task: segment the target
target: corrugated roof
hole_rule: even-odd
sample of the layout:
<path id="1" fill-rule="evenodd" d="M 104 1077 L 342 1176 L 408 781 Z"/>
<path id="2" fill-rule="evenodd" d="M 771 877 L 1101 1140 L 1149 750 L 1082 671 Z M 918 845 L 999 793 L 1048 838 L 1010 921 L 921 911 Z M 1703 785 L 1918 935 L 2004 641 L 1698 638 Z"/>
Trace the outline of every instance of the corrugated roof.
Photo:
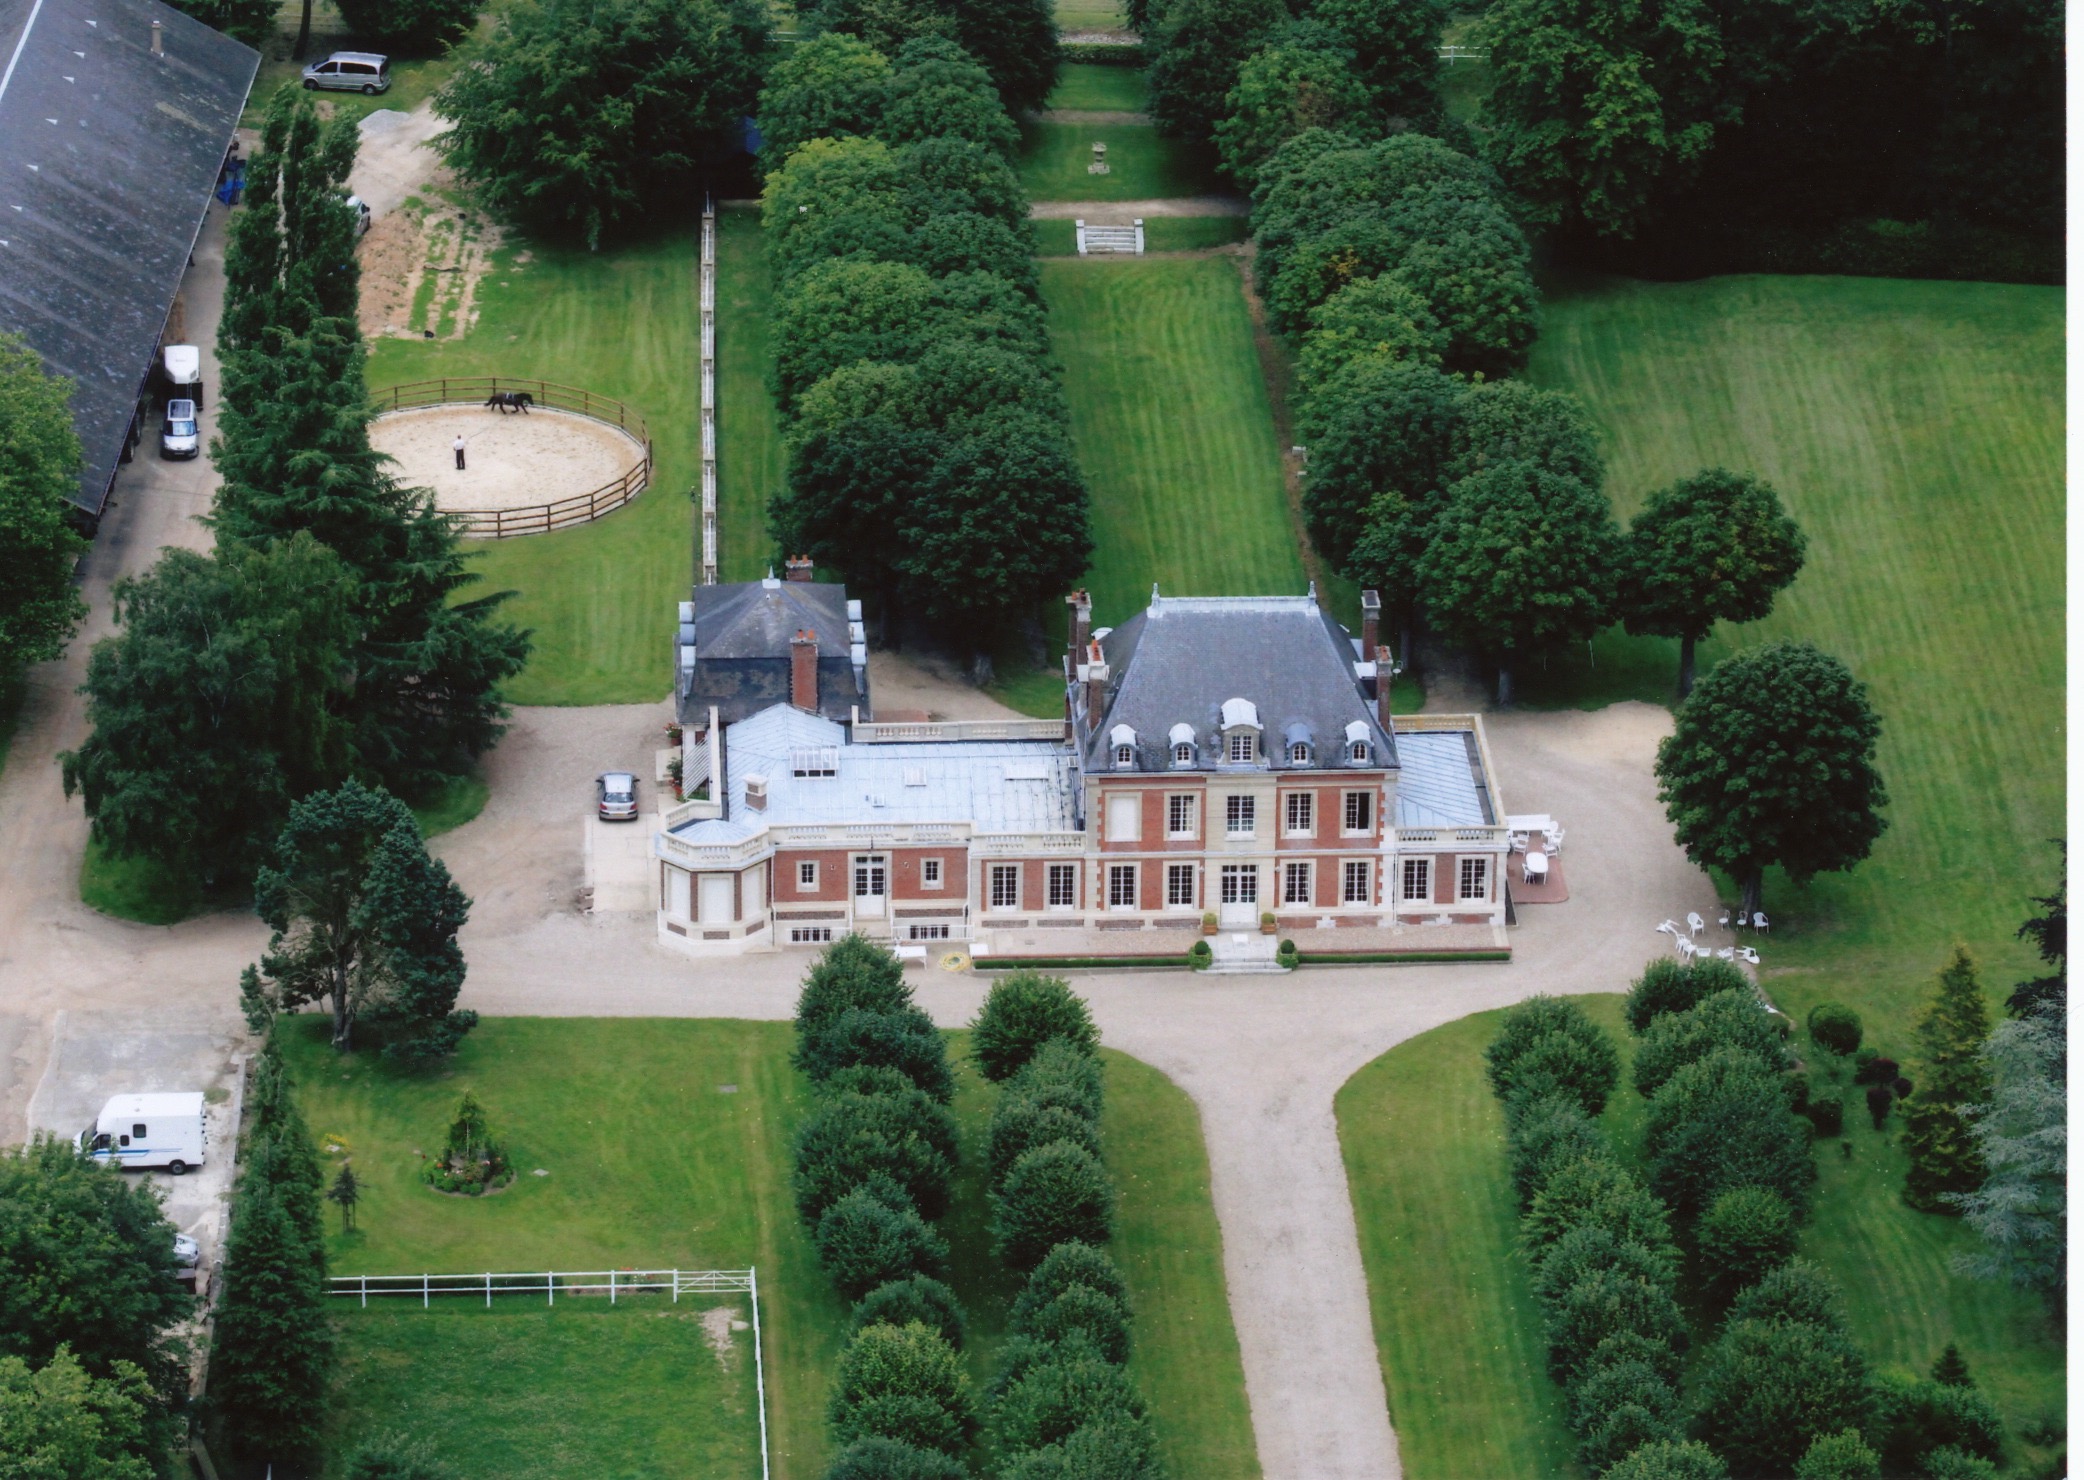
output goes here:
<path id="1" fill-rule="evenodd" d="M 1076 831 L 1073 809 L 1075 757 L 1067 746 L 1050 741 L 967 741 L 849 745 L 843 726 L 782 704 L 725 729 L 726 819 L 748 829 L 759 824 L 970 823 L 983 832 Z M 800 753 L 829 751 L 836 775 L 794 775 L 793 761 Z M 747 776 L 765 776 L 768 798 L 764 812 L 751 812 L 744 803 Z M 674 834 L 694 842 L 735 840 L 710 831 L 717 823 L 701 821 Z"/>
<path id="2" fill-rule="evenodd" d="M 136 403 L 258 66 L 258 53 L 158 0 L 0 0 L 0 330 L 20 334 L 53 372 L 74 380 L 73 412 L 85 459 L 75 502 L 92 516 L 101 513 Z M 152 21 L 161 23 L 164 56 L 151 56 Z"/>
<path id="3" fill-rule="evenodd" d="M 1453 827 L 1486 825 L 1494 822 L 1485 790 L 1478 780 L 1479 765 L 1472 731 L 1424 731 L 1397 735 L 1401 769 L 1397 785 L 1397 826 L 1402 827 Z"/>

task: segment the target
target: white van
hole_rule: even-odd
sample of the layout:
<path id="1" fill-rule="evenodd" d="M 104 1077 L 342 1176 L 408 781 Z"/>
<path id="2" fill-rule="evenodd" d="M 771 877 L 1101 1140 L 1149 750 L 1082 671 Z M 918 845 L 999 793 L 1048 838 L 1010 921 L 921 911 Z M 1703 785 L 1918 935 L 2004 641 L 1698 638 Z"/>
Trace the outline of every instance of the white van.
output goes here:
<path id="1" fill-rule="evenodd" d="M 168 399 L 181 398 L 192 400 L 199 410 L 203 403 L 200 351 L 196 345 L 175 344 L 165 346 L 163 357 L 163 369 Z"/>
<path id="2" fill-rule="evenodd" d="M 95 1123 L 82 1131 L 77 1139 L 78 1150 L 96 1160 L 112 1160 L 126 1168 L 162 1167 L 174 1176 L 205 1162 L 207 1138 L 204 1122 L 204 1095 L 199 1092 L 118 1095 L 107 1102 Z"/>

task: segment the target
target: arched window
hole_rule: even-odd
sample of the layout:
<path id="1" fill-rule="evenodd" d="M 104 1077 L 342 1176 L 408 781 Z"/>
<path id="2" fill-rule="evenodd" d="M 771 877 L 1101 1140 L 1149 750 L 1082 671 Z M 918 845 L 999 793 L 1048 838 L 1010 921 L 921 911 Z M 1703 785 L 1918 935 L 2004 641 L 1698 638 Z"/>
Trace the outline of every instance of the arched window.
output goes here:
<path id="1" fill-rule="evenodd" d="M 1134 746 L 1126 744 L 1115 746 L 1114 755 L 1115 763 L 1118 767 L 1127 768 L 1133 766 L 1135 757 Z"/>
<path id="2" fill-rule="evenodd" d="M 1194 748 L 1192 744 L 1183 742 L 1175 745 L 1173 749 L 1173 759 L 1175 764 L 1179 766 L 1190 766 L 1194 759 Z"/>
<path id="3" fill-rule="evenodd" d="M 1369 746 L 1365 740 L 1356 740 L 1349 745 L 1349 758 L 1353 763 L 1364 764 L 1370 760 Z"/>
<path id="4" fill-rule="evenodd" d="M 1300 765 L 1306 765 L 1309 761 L 1309 747 L 1306 742 L 1298 741 L 1290 744 L 1288 754 L 1288 758 L 1291 764 Z"/>
<path id="5" fill-rule="evenodd" d="M 1228 737 L 1228 758 L 1233 763 L 1249 763 L 1255 758 L 1255 737 L 1250 731 L 1235 731 Z"/>

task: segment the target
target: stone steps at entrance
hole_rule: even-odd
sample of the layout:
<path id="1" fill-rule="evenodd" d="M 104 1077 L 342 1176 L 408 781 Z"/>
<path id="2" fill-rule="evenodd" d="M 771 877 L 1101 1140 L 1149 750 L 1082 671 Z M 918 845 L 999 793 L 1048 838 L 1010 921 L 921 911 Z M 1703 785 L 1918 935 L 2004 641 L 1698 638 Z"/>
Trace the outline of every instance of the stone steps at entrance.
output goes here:
<path id="1" fill-rule="evenodd" d="M 1078 249 L 1081 255 L 1113 253 L 1139 255 L 1144 251 L 1143 230 L 1141 221 L 1129 226 L 1111 225 L 1090 225 L 1080 221 L 1075 223 Z"/>
<path id="2" fill-rule="evenodd" d="M 1212 962 L 1204 974 L 1217 975 L 1284 975 L 1286 971 L 1277 964 L 1278 937 L 1254 932 L 1229 931 L 1208 938 L 1212 953 Z"/>

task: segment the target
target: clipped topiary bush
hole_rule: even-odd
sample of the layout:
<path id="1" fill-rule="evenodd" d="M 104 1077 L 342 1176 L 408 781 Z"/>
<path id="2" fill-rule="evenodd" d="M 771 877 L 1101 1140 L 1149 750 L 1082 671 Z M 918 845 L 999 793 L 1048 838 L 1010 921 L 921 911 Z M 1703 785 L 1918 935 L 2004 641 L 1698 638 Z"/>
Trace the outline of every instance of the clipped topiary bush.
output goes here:
<path id="1" fill-rule="evenodd" d="M 1029 1451 L 1001 1472 L 1001 1480 L 1161 1480 L 1163 1471 L 1158 1458 L 1156 1441 L 1147 1419 L 1131 1414 L 1109 1414 L 1085 1424 L 1060 1443 Z"/>
<path id="2" fill-rule="evenodd" d="M 1550 1301 L 1545 1324 L 1551 1374 L 1566 1385 L 1582 1372 L 1602 1342 L 1614 1335 L 1633 1332 L 1659 1345 L 1682 1346 L 1686 1339 L 1684 1321 L 1667 1281 L 1648 1278 L 1633 1270 L 1613 1267 L 1586 1271 Z"/>
<path id="3" fill-rule="evenodd" d="M 878 1172 L 899 1184 L 924 1217 L 938 1218 L 947 1207 L 956 1149 L 955 1124 L 948 1110 L 905 1081 L 904 1093 L 871 1095 L 845 1093 L 825 1098 L 800 1128 L 796 1138 L 792 1184 L 800 1215 L 811 1228 L 831 1204 Z"/>
<path id="4" fill-rule="evenodd" d="M 1697 960 L 1690 966 L 1670 956 L 1652 962 L 1632 985 L 1623 1010 L 1632 1032 L 1643 1035 L 1658 1015 L 1689 1010 L 1705 998 L 1726 990 L 1750 990 L 1750 981 L 1735 964 L 1717 959 Z"/>
<path id="5" fill-rule="evenodd" d="M 1143 1402 L 1120 1367 L 1076 1345 L 1057 1349 L 1057 1355 L 1029 1364 L 1018 1379 L 1006 1386 L 994 1410 L 993 1427 L 1001 1453 L 1014 1454 L 1062 1442 L 1087 1425 L 1111 1418 L 1142 1419 L 1145 1415 Z"/>
<path id="6" fill-rule="evenodd" d="M 1891 1475 L 1917 1473 L 1933 1451 L 1949 1447 L 1977 1459 L 1994 1462 L 2001 1456 L 2004 1427 L 1995 1406 L 1977 1388 L 1926 1380 L 1911 1380 L 1887 1373 L 1874 1384 L 1875 1421 L 1884 1472 Z"/>
<path id="7" fill-rule="evenodd" d="M 1579 1225 L 1596 1224 L 1605 1228 L 1619 1241 L 1638 1243 L 1652 1249 L 1667 1247 L 1671 1241 L 1669 1215 L 1664 1205 L 1608 1153 L 1578 1159 L 1556 1167 L 1522 1219 L 1521 1242 L 1533 1258 Z"/>
<path id="8" fill-rule="evenodd" d="M 965 1318 L 959 1302 L 951 1288 L 941 1281 L 921 1274 L 906 1279 L 889 1281 L 872 1289 L 856 1305 L 854 1315 L 855 1330 L 877 1323 L 902 1326 L 916 1322 L 928 1326 L 959 1351 L 965 1340 Z"/>
<path id="9" fill-rule="evenodd" d="M 1807 1018 L 1807 1025 L 1812 1041 L 1825 1050 L 1842 1057 L 1854 1054 L 1860 1047 L 1863 1031 L 1861 1019 L 1853 1009 L 1837 1002 L 1823 1002 L 1812 1009 Z"/>
<path id="10" fill-rule="evenodd" d="M 913 1006 L 912 991 L 903 978 L 901 965 L 887 946 L 850 933 L 827 947 L 814 961 L 804 979 L 794 1016 L 799 1039 L 825 1026 L 849 1008 L 890 1014 Z"/>
<path id="11" fill-rule="evenodd" d="M 1078 1145 L 1097 1158 L 1101 1152 L 1099 1134 L 1094 1122 L 1066 1105 L 1039 1102 L 1024 1095 L 1009 1093 L 1002 1095 L 993 1112 L 987 1133 L 986 1158 L 992 1185 L 1000 1183 L 1020 1156 L 1039 1146 L 1063 1140 Z"/>
<path id="12" fill-rule="evenodd" d="M 1795 1480 L 1880 1480 L 1879 1457 L 1865 1442 L 1858 1430 L 1849 1427 L 1834 1433 L 1820 1436 L 1813 1441 L 1795 1468 Z"/>
<path id="13" fill-rule="evenodd" d="M 1509 1011 L 1485 1053 L 1487 1072 L 1494 1093 L 1510 1107 L 1557 1094 L 1568 1097 L 1596 1117 L 1619 1078 L 1619 1055 L 1608 1036 L 1574 1004 L 1557 998 L 1536 995 Z"/>
<path id="14" fill-rule="evenodd" d="M 960 1454 L 970 1442 L 975 1425 L 974 1401 L 957 1352 L 927 1325 L 916 1322 L 903 1327 L 875 1324 L 856 1332 L 841 1358 L 828 1414 L 836 1438 L 843 1444 L 877 1436 L 949 1455 Z"/>
<path id="15" fill-rule="evenodd" d="M 1862 1085 L 1890 1085 L 1901 1073 L 1899 1061 L 1876 1054 L 1870 1057 L 1862 1057 L 1858 1062 L 1854 1076 L 1854 1083 Z M 1861 1050 L 1862 1055 L 1870 1054 L 1870 1050 Z"/>
<path id="16" fill-rule="evenodd" d="M 1740 1293 L 1728 1315 L 1728 1320 L 1821 1325 L 1843 1330 L 1844 1322 L 1838 1290 L 1827 1274 L 1814 1264 L 1798 1258 L 1779 1265 L 1753 1285 Z"/>
<path id="17" fill-rule="evenodd" d="M 1082 1242 L 1068 1241 L 1053 1247 L 1029 1276 L 1009 1315 L 1010 1328 L 1018 1332 L 1032 1309 L 1047 1304 L 1073 1285 L 1081 1285 L 1107 1296 L 1128 1313 L 1132 1310 L 1125 1279 L 1105 1250 Z"/>
<path id="18" fill-rule="evenodd" d="M 871 1436 L 847 1445 L 824 1473 L 823 1480 L 969 1480 L 969 1472 L 959 1461 L 949 1455 L 886 1438 Z"/>
<path id="19" fill-rule="evenodd" d="M 1647 1443 L 1607 1470 L 1601 1480 L 1729 1480 L 1729 1469 L 1715 1452 L 1699 1441 L 1667 1441 Z"/>
<path id="20" fill-rule="evenodd" d="M 1059 1039 L 1088 1054 L 1098 1053 L 1099 1035 L 1086 1004 L 1063 978 L 1019 969 L 993 983 L 972 1026 L 972 1052 L 981 1074 L 994 1083 L 1004 1082 L 1025 1065 L 1045 1042 Z"/>
<path id="21" fill-rule="evenodd" d="M 1613 1230 L 1597 1222 L 1577 1225 L 1531 1258 L 1530 1285 L 1534 1294 L 1545 1306 L 1554 1305 L 1571 1286 L 1590 1274 L 1606 1270 L 1618 1270 L 1631 1278 L 1672 1287 L 1678 1264 L 1677 1250 L 1668 1244 L 1655 1248 L 1616 1236 Z"/>
<path id="22" fill-rule="evenodd" d="M 944 1104 L 953 1097 L 953 1077 L 947 1062 L 945 1041 L 927 1013 L 908 1005 L 887 1012 L 848 1007 L 800 1035 L 794 1062 L 813 1082 L 821 1085 L 841 1070 L 856 1066 L 881 1066 L 898 1070 L 919 1089 Z"/>
<path id="23" fill-rule="evenodd" d="M 877 1286 L 923 1273 L 938 1278 L 944 1273 L 948 1250 L 946 1241 L 909 1206 L 895 1206 L 872 1190 L 863 1187 L 839 1199 L 820 1218 L 814 1238 L 822 1263 L 835 1286 L 847 1300 L 858 1301 Z"/>
<path id="24" fill-rule="evenodd" d="M 1520 1104 L 1508 1127 L 1508 1154 L 1517 1201 L 1523 1214 L 1554 1168 L 1582 1157 L 1608 1154 L 1604 1134 L 1578 1104 L 1566 1097 L 1558 1096 Z"/>
<path id="25" fill-rule="evenodd" d="M 1756 995 L 1748 989 L 1715 993 L 1685 1011 L 1658 1015 L 1644 1034 L 1632 1067 L 1635 1087 L 1645 1099 L 1655 1094 L 1678 1070 L 1721 1048 L 1734 1048 L 1754 1054 L 1765 1066 L 1785 1071 L 1793 1063 L 1782 1042 L 1776 1020 L 1760 1009 Z"/>
<path id="26" fill-rule="evenodd" d="M 1050 1042 L 1042 1045 L 1027 1065 L 1009 1080 L 1005 1092 L 1041 1103 L 1063 1105 L 1097 1125 L 1102 1113 L 1104 1094 L 1102 1071 L 1098 1059 L 1064 1043 Z"/>
<path id="27" fill-rule="evenodd" d="M 1877 1131 L 1884 1130 L 1894 1099 L 1893 1090 L 1886 1084 L 1876 1083 L 1866 1089 L 1865 1098 L 1873 1128 Z"/>
<path id="28" fill-rule="evenodd" d="M 1016 1161 L 992 1198 L 994 1247 L 1014 1267 L 1024 1270 L 1034 1267 L 1055 1246 L 1070 1240 L 1099 1245 L 1112 1236 L 1115 1190 L 1103 1164 L 1083 1147 L 1065 1141 L 1028 1150 Z"/>
<path id="29" fill-rule="evenodd" d="M 1797 1228 L 1787 1202 L 1768 1187 L 1742 1186 L 1723 1191 L 1708 1207 L 1695 1228 L 1693 1242 L 1717 1299 L 1726 1301 L 1793 1257 Z"/>
<path id="30" fill-rule="evenodd" d="M 1030 1307 L 1025 1312 L 1017 1333 L 1054 1345 L 1075 1333 L 1083 1335 L 1103 1358 L 1117 1364 L 1127 1362 L 1131 1341 L 1128 1315 L 1122 1306 L 1110 1297 L 1086 1286 L 1075 1284 L 1067 1287 L 1048 1303 Z"/>
<path id="31" fill-rule="evenodd" d="M 1802 1112 L 1814 1128 L 1817 1138 L 1832 1138 L 1842 1134 L 1844 1118 L 1844 1101 L 1834 1098 L 1812 1099 Z"/>

